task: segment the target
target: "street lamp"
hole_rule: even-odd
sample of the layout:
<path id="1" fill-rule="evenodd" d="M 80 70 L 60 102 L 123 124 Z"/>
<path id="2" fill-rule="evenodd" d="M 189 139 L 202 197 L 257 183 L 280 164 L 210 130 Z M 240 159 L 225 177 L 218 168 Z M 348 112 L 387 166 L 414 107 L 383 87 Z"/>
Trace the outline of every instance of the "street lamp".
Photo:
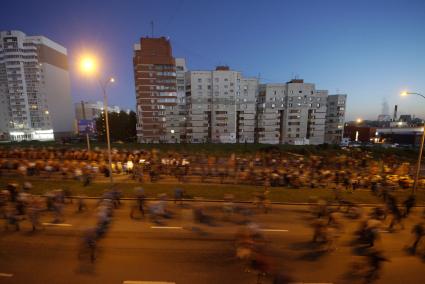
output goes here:
<path id="1" fill-rule="evenodd" d="M 357 118 L 356 121 L 358 124 L 362 123 L 363 120 L 361 118 Z"/>
<path id="2" fill-rule="evenodd" d="M 424 127 L 422 131 L 422 135 L 420 147 L 417 164 L 415 177 L 413 187 L 413 193 L 416 194 L 417 187 L 419 176 L 421 164 L 422 157 L 424 144 L 425 136 L 425 124 Z M 415 92 L 409 92 L 405 91 L 401 93 L 401 96 L 416 95 L 417 95 L 425 99 L 425 95 L 424 97 L 422 94 Z"/>
<path id="3" fill-rule="evenodd" d="M 101 88 L 103 96 L 103 101 L 105 113 L 106 135 L 107 139 L 108 161 L 109 173 L 110 181 L 111 185 L 113 183 L 112 166 L 111 151 L 109 126 L 108 113 L 107 93 L 106 91 L 108 84 L 115 82 L 115 78 L 111 77 L 106 80 L 102 80 L 99 75 L 97 71 L 97 67 L 98 65 L 95 57 L 91 56 L 85 56 L 80 59 L 80 68 L 81 72 L 87 75 L 93 76 L 94 75 L 97 79 Z"/>

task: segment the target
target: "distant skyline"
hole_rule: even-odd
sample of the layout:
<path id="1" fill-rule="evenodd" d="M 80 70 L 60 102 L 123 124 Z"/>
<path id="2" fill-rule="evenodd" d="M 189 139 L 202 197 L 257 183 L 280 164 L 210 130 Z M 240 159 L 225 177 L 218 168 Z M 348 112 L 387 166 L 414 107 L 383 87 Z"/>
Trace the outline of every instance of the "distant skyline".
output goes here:
<path id="1" fill-rule="evenodd" d="M 189 69 L 214 69 L 216 65 L 227 65 L 247 76 L 260 77 L 262 83 L 285 82 L 296 76 L 316 85 L 316 89 L 327 89 L 331 95 L 338 92 L 348 94 L 347 111 L 347 120 L 353 120 L 357 118 L 374 119 L 381 113 L 383 100 L 387 100 L 391 115 L 394 104 L 398 104 L 399 114 L 410 114 L 425 118 L 425 100 L 415 96 L 404 98 L 399 96 L 400 91 L 407 90 L 425 93 L 425 1 L 421 0 L 374 0 L 270 1 L 191 1 L 187 0 L 165 1 L 46 1 L 8 1 L 1 4 L 3 13 L 0 19 L 0 30 L 20 30 L 29 35 L 43 35 L 66 47 L 70 64 L 71 90 L 74 102 L 82 100 L 96 101 L 101 99 L 100 90 L 94 82 L 80 76 L 74 68 L 77 56 L 86 50 L 94 50 L 104 62 L 104 76 L 113 75 L 118 82 L 109 89 L 110 103 L 125 108 L 135 109 L 135 94 L 132 62 L 133 46 L 140 38 L 151 34 L 150 22 L 154 20 L 154 36 L 167 36 L 171 40 L 174 56 L 185 58 Z"/>

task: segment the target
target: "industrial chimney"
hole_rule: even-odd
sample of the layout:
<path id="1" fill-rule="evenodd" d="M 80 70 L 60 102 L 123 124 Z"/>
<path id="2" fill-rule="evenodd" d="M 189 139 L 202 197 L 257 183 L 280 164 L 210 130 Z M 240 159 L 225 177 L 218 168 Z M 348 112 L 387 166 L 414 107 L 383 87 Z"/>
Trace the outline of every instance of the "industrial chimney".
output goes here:
<path id="1" fill-rule="evenodd" d="M 393 121 L 396 121 L 397 119 L 397 110 L 398 106 L 396 104 L 394 108 Z"/>

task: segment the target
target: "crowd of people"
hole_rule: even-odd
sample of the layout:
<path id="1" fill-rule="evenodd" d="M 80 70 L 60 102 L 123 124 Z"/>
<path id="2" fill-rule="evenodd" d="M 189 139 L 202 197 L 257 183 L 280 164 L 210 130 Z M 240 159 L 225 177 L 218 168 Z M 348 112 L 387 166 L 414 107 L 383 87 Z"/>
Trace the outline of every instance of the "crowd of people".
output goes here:
<path id="1" fill-rule="evenodd" d="M 359 221 L 360 226 L 354 233 L 351 244 L 353 253 L 364 258 L 363 262 L 353 264 L 353 270 L 346 276 L 351 277 L 358 277 L 364 279 L 364 283 L 372 283 L 379 279 L 382 269 L 384 263 L 391 260 L 386 257 L 382 248 L 377 248 L 376 243 L 380 238 L 382 232 L 386 232 L 393 233 L 399 231 L 404 230 L 404 224 L 411 214 L 413 208 L 416 204 L 416 195 L 411 195 L 404 200 L 398 200 L 393 193 L 389 192 L 388 188 L 381 186 L 375 186 L 371 192 L 381 200 L 382 204 L 369 210 L 351 202 L 341 199 L 339 194 L 335 193 L 335 203 L 330 203 L 324 200 L 318 200 L 312 203 L 311 211 L 314 217 L 311 223 L 313 228 L 313 235 L 312 242 L 318 245 L 317 248 L 322 251 L 329 252 L 336 249 L 336 241 L 344 232 L 344 225 L 346 219 Z M 413 226 L 411 231 L 414 241 L 406 247 L 407 251 L 412 254 L 418 254 L 417 250 L 425 233 L 424 223 L 422 220 Z M 425 251 L 422 247 L 419 255 L 425 259 Z M 425 218 L 425 214 L 423 214 L 421 219 Z"/>
<path id="2" fill-rule="evenodd" d="M 347 219 L 356 220 L 360 225 L 352 237 L 353 253 L 363 257 L 364 261 L 353 265 L 356 274 L 369 284 L 379 279 L 384 263 L 391 260 L 376 245 L 382 231 L 393 232 L 404 230 L 404 225 L 416 204 L 416 198 L 414 194 L 403 200 L 398 200 L 392 189 L 411 187 L 411 164 L 389 157 L 378 161 L 362 151 L 352 150 L 335 155 L 303 156 L 289 153 L 259 152 L 252 155 L 231 155 L 227 157 L 171 153 L 160 153 L 156 151 L 121 151 L 115 150 L 113 154 L 113 165 L 112 170 L 114 174 L 125 174 L 141 183 L 158 181 L 165 176 L 174 176 L 183 182 L 191 176 L 198 176 L 205 182 L 212 177 L 217 178 L 218 182 L 231 182 L 263 185 L 263 191 L 256 194 L 251 205 L 245 206 L 236 203 L 232 194 L 224 195 L 220 215 L 215 214 L 201 202 L 195 202 L 184 208 L 192 208 L 193 224 L 189 230 L 203 235 L 207 234 L 206 228 L 215 226 L 221 222 L 229 222 L 240 226 L 235 239 L 235 256 L 244 266 L 245 271 L 257 272 L 257 280 L 260 284 L 263 278 L 272 277 L 275 283 L 290 283 L 291 277 L 274 267 L 272 259 L 268 254 L 267 242 L 253 216 L 257 214 L 266 214 L 270 211 L 269 188 L 276 186 L 286 186 L 292 188 L 331 188 L 334 195 L 334 200 L 311 200 L 312 251 L 331 254 L 337 247 L 339 238 L 347 232 L 343 229 Z M 110 176 L 106 153 L 100 150 L 95 151 L 56 149 L 0 149 L 0 169 L 4 175 L 15 173 L 24 176 L 41 176 L 52 177 L 57 174 L 62 178 L 78 178 L 87 186 L 98 175 Z M 23 221 L 30 222 L 32 231 L 40 230 L 49 225 L 64 222 L 64 207 L 71 202 L 69 190 L 52 190 L 41 196 L 32 194 L 32 183 L 24 180 L 20 185 L 12 183 L 0 191 L 0 218 L 4 219 L 5 230 L 20 230 Z M 87 256 L 92 263 L 96 259 L 98 243 L 106 234 L 110 227 L 115 209 L 121 206 L 121 192 L 115 186 L 104 192 L 96 204 L 97 216 L 96 224 L 84 232 L 79 253 L 80 258 Z M 183 206 L 184 186 L 175 188 L 174 197 L 170 199 L 166 194 L 159 194 L 156 200 L 147 202 L 143 187 L 134 188 L 134 197 L 129 213 L 131 219 L 146 219 L 156 226 L 162 226 L 175 216 L 169 204 L 174 201 L 175 206 Z M 354 191 L 360 188 L 368 189 L 383 203 L 370 211 L 341 197 L 343 191 Z M 425 257 L 425 252 L 421 245 L 425 232 L 425 223 L 421 220 L 411 228 L 412 242 L 407 249 L 409 253 Z M 77 212 L 88 210 L 85 198 L 80 196 L 74 206 Z M 50 218 L 50 222 L 41 222 L 41 216 Z"/>
<path id="3" fill-rule="evenodd" d="M 185 205 L 183 200 L 184 192 L 183 188 L 176 188 L 174 197 L 170 198 L 165 194 L 158 195 L 158 199 L 147 201 L 142 187 L 135 189 L 135 199 L 130 201 L 130 218 L 135 219 L 144 219 L 156 226 L 166 225 L 169 219 L 175 218 L 177 208 L 191 208 L 193 216 L 193 225 L 187 229 L 202 235 L 208 235 L 208 229 L 224 223 L 236 224 L 238 229 L 235 240 L 235 256 L 243 264 L 245 272 L 256 272 L 258 284 L 264 279 L 271 277 L 275 283 L 290 283 L 292 278 L 274 265 L 273 258 L 269 256 L 268 242 L 254 216 L 258 214 L 267 214 L 269 210 L 264 202 L 268 193 L 264 192 L 262 197 L 256 197 L 250 205 L 240 204 L 234 201 L 233 195 L 227 193 L 221 206 L 221 214 L 216 208 L 208 207 L 201 201 Z M 369 210 L 348 201 L 341 199 L 339 193 L 335 192 L 335 201 L 312 200 L 310 209 L 312 230 L 311 249 L 315 253 L 331 253 L 338 247 L 338 238 L 347 233 L 343 226 L 349 221 L 356 220 L 360 225 L 353 235 L 353 253 L 364 258 L 363 262 L 353 264 L 353 274 L 364 279 L 364 283 L 372 283 L 379 278 L 384 263 L 390 260 L 381 249 L 376 247 L 376 241 L 380 239 L 381 231 L 396 232 L 403 230 L 405 221 L 409 218 L 417 200 L 413 195 L 403 200 L 398 200 L 386 187 L 378 186 L 372 192 L 382 201 L 382 205 Z M 27 183 L 19 188 L 15 183 L 0 192 L 0 215 L 5 221 L 5 229 L 20 230 L 20 223 L 24 221 L 29 222 L 34 232 L 52 224 L 57 224 L 64 221 L 64 206 L 74 206 L 76 213 L 89 209 L 83 197 L 78 198 L 76 202 L 71 202 L 63 190 L 54 190 L 41 197 L 32 194 L 32 185 Z M 110 228 L 115 209 L 122 205 L 120 189 L 113 187 L 104 192 L 95 205 L 97 220 L 95 225 L 84 231 L 78 255 L 80 259 L 96 260 L 98 244 Z M 421 242 L 425 234 L 424 222 L 420 221 L 411 228 L 413 241 L 406 250 L 411 254 L 425 256 L 425 252 Z M 39 219 L 42 215 L 52 221 L 42 223 Z M 169 207 L 173 202 L 175 206 L 172 210 Z"/>
<path id="4" fill-rule="evenodd" d="M 265 151 L 248 154 L 222 156 L 198 154 L 183 154 L 176 152 L 160 152 L 156 150 L 146 151 L 140 150 L 136 151 L 116 150 L 112 154 L 112 164 L 111 169 L 114 174 L 126 174 L 130 178 L 143 182 L 156 182 L 167 177 L 172 177 L 182 182 L 189 182 L 193 179 L 202 182 L 230 183 L 241 184 L 280 186 L 294 188 L 310 188 L 342 186 L 348 190 L 355 190 L 361 188 L 370 188 L 375 183 L 380 183 L 392 188 L 408 188 L 412 186 L 413 180 L 411 176 L 412 165 L 408 162 L 389 156 L 382 159 L 377 159 L 358 149 L 349 149 L 336 154 L 311 155 L 305 156 L 291 153 L 275 151 Z M 72 178 L 80 180 L 88 186 L 94 178 L 103 176 L 109 177 L 110 173 L 106 151 L 97 149 L 93 151 L 49 148 L 37 149 L 26 148 L 22 149 L 0 149 L 0 171 L 6 174 L 11 172 L 26 176 L 43 175 L 43 177 Z M 418 187 L 424 187 L 425 181 L 421 179 L 418 183 Z"/>

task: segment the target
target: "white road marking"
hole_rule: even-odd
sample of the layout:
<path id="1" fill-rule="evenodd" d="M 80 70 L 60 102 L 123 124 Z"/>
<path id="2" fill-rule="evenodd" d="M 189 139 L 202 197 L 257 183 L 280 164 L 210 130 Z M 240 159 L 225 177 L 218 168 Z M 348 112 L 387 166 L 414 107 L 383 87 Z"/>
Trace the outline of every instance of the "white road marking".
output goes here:
<path id="1" fill-rule="evenodd" d="M 183 227 L 171 226 L 151 226 L 151 229 L 183 229 Z M 149 283 L 148 281 L 147 283 Z M 159 283 L 161 283 L 160 281 Z M 164 283 L 166 283 L 165 281 Z"/>
<path id="2" fill-rule="evenodd" d="M 42 225 L 47 226 L 51 226 L 66 227 L 71 227 L 72 225 L 73 224 L 58 223 L 42 223 Z"/>
<path id="3" fill-rule="evenodd" d="M 269 232 L 287 232 L 290 230 L 282 229 L 260 229 L 260 231 Z"/>
<path id="4" fill-rule="evenodd" d="M 331 282 L 292 282 L 289 284 L 334 284 Z"/>
<path id="5" fill-rule="evenodd" d="M 0 277 L 13 277 L 13 274 L 7 273 L 0 273 Z"/>
<path id="6" fill-rule="evenodd" d="M 175 282 L 171 282 L 157 281 L 138 281 L 126 280 L 128 281 L 124 281 L 123 284 L 176 284 Z"/>

